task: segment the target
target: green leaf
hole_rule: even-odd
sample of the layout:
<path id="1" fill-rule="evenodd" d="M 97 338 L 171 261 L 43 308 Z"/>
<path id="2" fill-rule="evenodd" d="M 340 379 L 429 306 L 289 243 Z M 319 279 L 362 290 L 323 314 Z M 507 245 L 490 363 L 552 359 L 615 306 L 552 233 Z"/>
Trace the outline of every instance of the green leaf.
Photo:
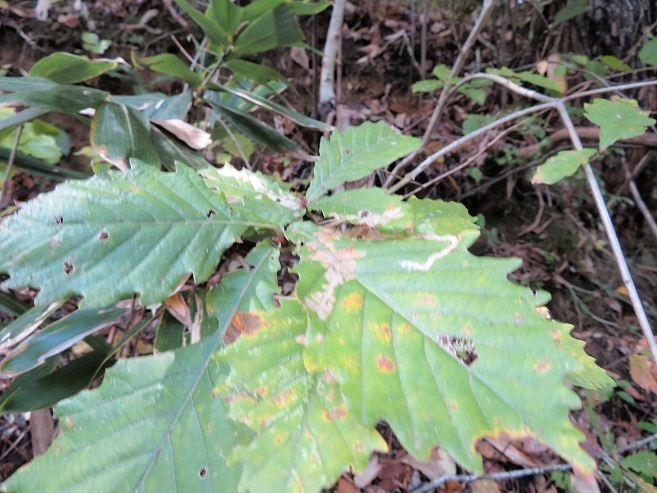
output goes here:
<path id="1" fill-rule="evenodd" d="M 427 79 L 429 80 L 418 81 L 412 85 L 412 92 L 415 93 L 428 92 L 432 92 L 436 90 L 444 88 L 444 84 L 441 80 L 433 79 Z"/>
<path id="2" fill-rule="evenodd" d="M 338 388 L 329 372 L 311 374 L 305 369 L 302 343 L 306 330 L 306 317 L 297 300 L 284 300 L 280 309 L 270 312 L 250 314 L 241 338 L 235 343 L 217 354 L 218 360 L 231 366 L 231 375 L 221 389 L 228 389 L 231 403 L 230 418 L 243 422 L 258 433 L 252 442 L 236 449 L 229 460 L 240 462 L 244 469 L 239 490 L 253 492 L 274 491 L 278 492 L 317 491 L 332 484 L 342 471 L 352 466 L 355 473 L 364 470 L 372 450 L 387 450 L 386 444 L 376 432 L 362 427 L 352 412 L 347 408 Z"/>
<path id="3" fill-rule="evenodd" d="M 257 0 L 250 3 L 244 7 L 243 16 L 243 21 L 251 21 L 276 8 L 286 2 L 286 0 Z"/>
<path id="4" fill-rule="evenodd" d="M 151 136 L 154 148 L 158 155 L 158 159 L 156 165 L 160 164 L 168 170 L 175 170 L 176 163 L 179 162 L 198 170 L 206 168 L 210 165 L 205 159 L 202 153 L 189 147 L 178 139 L 169 137 L 161 130 L 151 126 L 152 131 Z"/>
<path id="5" fill-rule="evenodd" d="M 277 273 L 281 268 L 279 260 L 279 250 L 267 240 L 263 240 L 244 258 L 251 268 L 247 270 L 243 269 L 226 274 L 222 279 L 221 283 L 204 292 L 203 298 L 205 303 L 207 313 L 211 316 L 221 318 L 222 314 L 222 308 L 226 303 L 235 307 L 234 312 L 247 313 L 258 310 L 269 310 L 274 308 L 274 294 L 278 294 L 280 290 L 277 284 Z M 248 296 L 245 296 L 244 289 L 248 289 Z"/>
<path id="6" fill-rule="evenodd" d="M 554 19 L 553 26 L 558 26 L 558 25 L 578 16 L 590 11 L 591 7 L 587 4 L 587 0 L 573 0 L 572 2 L 559 10 L 556 14 Z"/>
<path id="7" fill-rule="evenodd" d="M 233 51 L 229 54 L 229 59 L 270 50 L 280 47 L 292 45 L 303 40 L 303 35 L 293 13 L 287 5 L 283 4 L 264 13 L 250 23 L 240 34 L 236 39 Z"/>
<path id="8" fill-rule="evenodd" d="M 65 491 L 69 493 L 86 493 L 90 491 L 110 491 L 118 493 L 205 492 L 236 493 L 241 468 L 226 465 L 226 459 L 237 442 L 248 438 L 248 431 L 241 425 L 229 422 L 224 410 L 227 406 L 213 389 L 223 383 L 227 370 L 213 361 L 212 354 L 223 346 L 222 339 L 237 310 L 260 305 L 254 297 L 269 305 L 271 301 L 261 299 L 261 282 L 276 286 L 272 255 L 276 256 L 276 248 L 258 249 L 257 262 L 246 275 L 240 273 L 226 274 L 227 280 L 239 276 L 242 282 L 234 285 L 239 294 L 226 299 L 214 297 L 217 327 L 214 333 L 197 344 L 155 356 L 122 360 L 111 369 L 99 389 L 82 393 L 56 407 L 56 414 L 60 419 L 62 434 L 45 454 L 38 457 L 2 485 L 7 493 L 31 493 L 37 491 Z M 176 180 L 173 184 L 184 188 L 189 185 Z"/>
<path id="9" fill-rule="evenodd" d="M 158 155 L 151 138 L 151 124 L 143 113 L 127 106 L 114 103 L 106 103 L 98 109 L 91 124 L 90 139 L 94 148 L 99 155 L 123 169 L 127 167 L 128 158 L 134 157 L 149 163 L 159 163 Z"/>
<path id="10" fill-rule="evenodd" d="M 28 311 L 29 307 L 25 304 L 17 299 L 13 296 L 11 294 L 0 291 L 0 311 L 4 311 L 4 312 L 18 317 Z M 4 342 L 0 335 L 0 343 Z M 0 332 L 1 335 L 5 332 Z"/>
<path id="11" fill-rule="evenodd" d="M 648 126 L 654 125 L 656 121 L 648 116 L 648 112 L 640 109 L 636 100 L 631 100 L 612 96 L 612 100 L 596 99 L 591 103 L 585 103 L 585 117 L 600 127 L 600 149 L 606 149 L 616 141 L 642 135 Z"/>
<path id="12" fill-rule="evenodd" d="M 537 168 L 531 182 L 535 184 L 554 184 L 566 177 L 572 175 L 597 152 L 595 149 L 583 149 L 578 151 L 574 150 L 562 151 Z"/>
<path id="13" fill-rule="evenodd" d="M 80 86 L 59 84 L 48 80 L 36 77 L 0 77 L 0 90 L 10 91 L 15 93 L 0 96 L 0 105 L 4 102 L 21 102 L 33 107 L 75 115 L 80 111 L 87 108 L 94 108 L 102 104 L 110 94 L 96 89 Z"/>
<path id="14" fill-rule="evenodd" d="M 28 74 L 34 77 L 42 77 L 59 83 L 68 84 L 73 84 L 85 81 L 99 76 L 111 70 L 115 70 L 119 62 L 112 60 L 89 60 L 89 58 L 63 52 L 57 52 L 41 59 L 33 65 Z"/>
<path id="15" fill-rule="evenodd" d="M 227 35 L 228 43 L 233 43 L 233 36 L 242 19 L 243 9 L 237 6 L 230 0 L 212 0 L 211 4 L 215 19 Z"/>
<path id="16" fill-rule="evenodd" d="M 201 85 L 202 79 L 200 75 L 191 70 L 176 56 L 172 54 L 164 53 L 157 55 L 139 59 L 139 63 L 144 65 L 156 72 L 180 78 L 195 88 Z"/>
<path id="17" fill-rule="evenodd" d="M 506 67 L 503 67 L 499 69 L 487 69 L 486 72 L 504 77 L 513 81 L 521 81 L 561 94 L 562 92 L 562 87 L 555 81 L 549 78 L 545 75 L 536 74 L 528 71 L 518 72 L 512 70 Z"/>
<path id="18" fill-rule="evenodd" d="M 12 113 L 10 117 L 9 114 L 4 116 L 2 120 L 0 120 L 0 131 L 16 126 L 26 123 L 32 120 L 48 113 L 48 110 L 45 110 L 37 108 L 28 108 L 15 114 Z"/>
<path id="19" fill-rule="evenodd" d="M 322 212 L 326 218 L 331 217 L 341 222 L 348 222 L 354 224 L 363 224 L 371 228 L 380 227 L 387 229 L 407 229 L 409 219 L 407 218 L 408 206 L 400 196 L 387 194 L 382 188 L 364 188 L 338 192 L 330 196 L 321 198 L 312 204 L 312 209 Z"/>
<path id="20" fill-rule="evenodd" d="M 467 250 L 479 234 L 475 230 L 456 234 L 420 234 L 408 237 L 389 237 L 364 234 L 358 239 L 306 223 L 294 223 L 285 234 L 300 245 L 297 293 L 310 315 L 307 351 L 314 345 L 316 357 L 305 362 L 308 367 L 323 366 L 333 370 L 349 407 L 365 426 L 371 427 L 384 418 L 409 452 L 420 459 L 428 457 L 433 446 L 440 445 L 467 469 L 479 472 L 483 468 L 473 446 L 480 438 L 504 433 L 514 436 L 530 435 L 547 444 L 577 467 L 589 472 L 595 469 L 595 462 L 578 444 L 584 437 L 569 421 L 569 410 L 581 404 L 576 395 L 563 384 L 564 376 L 580 366 L 577 360 L 554 343 L 555 334 L 564 337 L 559 323 L 542 317 L 530 290 L 509 282 L 506 276 L 520 264 L 515 260 L 474 257 Z"/>
<path id="21" fill-rule="evenodd" d="M 315 15 L 320 13 L 330 6 L 332 4 L 327 0 L 320 0 L 316 2 L 302 1 L 290 1 L 287 3 L 290 8 L 294 14 L 299 15 Z"/>
<path id="22" fill-rule="evenodd" d="M 112 102 L 130 107 L 143 112 L 149 119 L 158 120 L 178 119 L 185 120 L 192 102 L 190 91 L 173 96 L 168 96 L 162 93 L 148 93 L 139 95 L 127 96 L 122 96 L 112 95 Z"/>
<path id="23" fill-rule="evenodd" d="M 153 345 L 155 350 L 159 352 L 171 351 L 182 347 L 186 341 L 185 335 L 186 327 L 167 311 L 162 316 L 158 324 L 155 339 Z"/>
<path id="24" fill-rule="evenodd" d="M 31 335 L 36 330 L 60 307 L 62 303 L 53 303 L 47 306 L 35 306 L 24 312 L 16 319 L 0 330 L 0 348 L 4 354 L 8 348 L 15 347 Z"/>
<path id="25" fill-rule="evenodd" d="M 620 460 L 619 462 L 623 467 L 628 468 L 651 480 L 657 479 L 657 454 L 653 451 L 640 451 Z"/>
<path id="26" fill-rule="evenodd" d="M 358 127 L 350 127 L 346 132 L 334 132 L 330 141 L 322 140 L 320 147 L 320 156 L 314 167 L 314 176 L 306 193 L 306 197 L 309 202 L 315 201 L 331 189 L 349 181 L 354 181 L 369 175 L 372 171 L 387 166 L 397 159 L 406 155 L 420 146 L 420 139 L 405 136 L 395 133 L 387 124 L 380 122 L 375 124 L 367 122 Z"/>
<path id="27" fill-rule="evenodd" d="M 11 279 L 2 284 L 6 287 L 30 286 L 42 288 L 36 299 L 37 303 L 43 304 L 77 294 L 85 296 L 80 305 L 82 309 L 105 306 L 136 293 L 141 293 L 141 302 L 144 306 L 164 300 L 189 273 L 193 273 L 197 282 L 203 282 L 212 274 L 222 254 L 249 227 L 267 228 L 273 226 L 244 220 L 238 208 L 229 206 L 224 196 L 209 190 L 192 169 L 179 165 L 176 173 L 161 172 L 150 166 L 134 163 L 135 167 L 127 172 L 111 172 L 83 182 L 67 183 L 25 205 L 18 214 L 0 223 L 0 271 L 10 273 Z"/>
<path id="28" fill-rule="evenodd" d="M 644 64 L 653 66 L 657 66 L 657 37 L 651 39 L 647 41 L 639 52 L 638 57 Z"/>
<path id="29" fill-rule="evenodd" d="M 62 367 L 54 369 L 59 357 L 52 357 L 44 364 L 15 378 L 0 397 L 0 413 L 21 413 L 50 407 L 86 388 L 94 378 L 102 376 L 104 372 L 104 368 L 113 364 L 113 360 L 106 361 L 108 355 L 107 351 L 99 351 L 95 350 L 66 364 Z"/>
<path id="30" fill-rule="evenodd" d="M 0 365 L 0 375 L 6 378 L 26 372 L 44 363 L 47 359 L 64 351 L 94 332 L 110 325 L 119 317 L 125 313 L 124 309 L 108 307 L 107 308 L 77 311 L 49 325 L 17 347 L 13 348 Z"/>
<path id="31" fill-rule="evenodd" d="M 225 63 L 224 67 L 232 72 L 239 77 L 250 79 L 262 85 L 267 85 L 272 81 L 287 81 L 286 77 L 276 70 L 267 66 L 243 60 L 233 59 Z"/>
<path id="32" fill-rule="evenodd" d="M 314 128 L 320 130 L 327 130 L 328 126 L 324 123 L 301 114 L 295 111 L 273 102 L 255 93 L 238 88 L 217 84 L 209 84 L 208 88 L 217 90 L 226 91 L 250 102 L 256 106 L 270 110 L 283 115 L 295 122 L 310 128 Z"/>
<path id="33" fill-rule="evenodd" d="M 228 38 L 227 34 L 215 20 L 208 17 L 195 9 L 185 0 L 174 0 L 192 19 L 204 32 L 211 41 L 213 43 L 224 49 L 228 46 Z"/>
<path id="34" fill-rule="evenodd" d="M 262 123 L 250 115 L 234 109 L 227 105 L 217 102 L 210 102 L 211 105 L 220 116 L 246 136 L 257 142 L 262 144 L 277 152 L 284 153 L 290 150 L 296 149 L 297 145 L 290 139 L 278 132 L 274 129 Z"/>
<path id="35" fill-rule="evenodd" d="M 202 171 L 201 175 L 205 180 L 206 186 L 211 190 L 222 192 L 226 197 L 228 204 L 241 204 L 244 210 L 243 214 L 255 222 L 274 225 L 282 230 L 285 226 L 294 220 L 303 217 L 305 209 L 299 198 L 293 194 L 283 189 L 276 183 L 272 182 L 264 175 L 244 169 L 239 171 L 229 164 L 225 164 L 222 169 L 210 168 Z"/>

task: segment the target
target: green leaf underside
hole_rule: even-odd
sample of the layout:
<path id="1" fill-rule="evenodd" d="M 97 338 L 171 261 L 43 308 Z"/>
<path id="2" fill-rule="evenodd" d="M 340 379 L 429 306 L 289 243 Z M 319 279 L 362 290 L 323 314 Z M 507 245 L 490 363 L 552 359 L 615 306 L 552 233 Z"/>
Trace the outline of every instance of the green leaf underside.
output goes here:
<path id="1" fill-rule="evenodd" d="M 87 58 L 68 53 L 61 52 L 57 52 L 41 59 L 31 67 L 29 74 L 32 76 L 41 77 L 60 83 L 73 84 L 97 77 L 102 74 L 117 67 L 118 62 L 110 60 L 90 60 Z"/>
<path id="2" fill-rule="evenodd" d="M 595 149 L 576 150 L 562 151 L 537 168 L 535 173 L 531 180 L 535 184 L 552 184 L 556 183 L 564 178 L 572 175 L 597 152 Z"/>
<path id="3" fill-rule="evenodd" d="M 296 290 L 312 317 L 308 338 L 308 367 L 327 366 L 335 372 L 348 406 L 366 426 L 374 426 L 379 419 L 386 419 L 409 452 L 424 458 L 437 443 L 468 469 L 481 472 L 481 463 L 474 451 L 475 442 L 486 435 L 534 436 L 582 469 L 593 470 L 594 462 L 577 444 L 583 437 L 569 422 L 568 411 L 579 406 L 578 397 L 563 385 L 564 376 L 581 367 L 575 359 L 555 345 L 554 337 L 564 337 L 559 323 L 544 318 L 537 312 L 531 291 L 506 281 L 506 275 L 517 266 L 517 261 L 474 257 L 465 250 L 474 239 L 473 232 L 458 237 L 431 235 L 381 241 L 341 237 L 335 232 L 297 223 L 288 230 L 289 239 L 305 243 L 298 251 L 302 259 L 297 268 L 300 279 Z M 468 366 L 465 357 L 475 354 L 477 359 Z"/>
<path id="4" fill-rule="evenodd" d="M 306 199 L 310 202 L 315 201 L 330 190 L 348 181 L 353 181 L 366 177 L 373 171 L 388 165 L 397 159 L 406 155 L 419 147 L 420 143 L 419 139 L 396 134 L 387 124 L 381 122 L 374 124 L 365 124 L 358 127 L 352 127 L 346 131 L 333 133 L 330 142 L 322 141 L 320 145 L 320 156 L 314 167 L 314 176 L 306 194 Z"/>
<path id="5" fill-rule="evenodd" d="M 223 345 L 222 338 L 236 312 L 247 307 L 260 309 L 272 307 L 272 301 L 261 297 L 261 284 L 276 286 L 277 249 L 269 245 L 256 247 L 254 255 L 246 258 L 254 265 L 251 271 L 226 274 L 226 279 L 239 278 L 243 284 L 233 283 L 240 294 L 229 299 L 217 300 L 210 315 L 218 318 L 217 330 L 198 344 L 158 355 L 121 361 L 107 373 L 106 379 L 98 389 L 85 392 L 60 404 L 56 409 L 62 428 L 62 436 L 55 441 L 48 451 L 15 474 L 3 485 L 7 493 L 44 491 L 135 493 L 237 492 L 237 482 L 240 476 L 240 466 L 227 466 L 226 459 L 236 443 L 249 437 L 250 432 L 242 425 L 228 421 L 225 410 L 226 405 L 212 389 L 223 383 L 227 370 L 212 359 L 212 354 Z"/>
<path id="6" fill-rule="evenodd" d="M 281 229 L 291 221 L 304 216 L 305 210 L 300 200 L 293 194 L 282 189 L 280 185 L 271 181 L 259 172 L 251 172 L 247 170 L 237 170 L 229 163 L 219 170 L 215 168 L 207 168 L 200 173 L 209 189 L 222 192 L 226 197 L 228 204 L 242 204 L 243 214 L 258 222 L 270 224 L 277 224 Z"/>
<path id="7" fill-rule="evenodd" d="M 233 207 L 229 206 L 223 194 L 210 191 L 191 168 L 180 164 L 176 173 L 163 173 L 150 166 L 135 163 L 135 168 L 125 173 L 114 172 L 96 176 L 87 181 L 67 183 L 27 204 L 19 213 L 0 224 L 0 271 L 9 273 L 11 278 L 3 284 L 10 288 L 29 285 L 41 289 L 35 301 L 42 304 L 79 294 L 84 296 L 80 304 L 82 309 L 105 306 L 136 293 L 141 293 L 141 304 L 146 305 L 166 299 L 180 282 L 191 272 L 199 283 L 208 278 L 214 270 L 222 253 L 250 227 L 276 227 L 247 220 Z"/>
<path id="8" fill-rule="evenodd" d="M 648 112 L 640 109 L 636 100 L 631 100 L 617 97 L 613 97 L 611 100 L 597 99 L 590 103 L 585 103 L 585 116 L 593 123 L 600 127 L 600 148 L 604 150 L 618 140 L 631 138 L 643 134 L 648 126 L 655 124 L 655 120 L 648 117 Z"/>
<path id="9" fill-rule="evenodd" d="M 639 59 L 645 64 L 648 65 L 657 66 L 657 38 L 652 38 L 651 40 L 647 41 L 638 54 Z"/>
<path id="10" fill-rule="evenodd" d="M 251 443 L 237 448 L 229 460 L 241 462 L 244 469 L 239 490 L 252 492 L 273 491 L 279 492 L 318 491 L 332 484 L 342 471 L 352 466 L 356 472 L 363 470 L 373 449 L 387 450 L 386 442 L 374 431 L 364 428 L 346 406 L 337 386 L 328 372 L 309 374 L 304 367 L 302 339 L 307 329 L 305 314 L 296 300 L 283 300 L 281 309 L 266 313 L 266 319 L 257 314 L 250 315 L 250 323 L 240 339 L 218 355 L 220 361 L 230 364 L 232 373 L 225 385 L 230 390 L 231 418 L 242 421 L 259 433 Z"/>

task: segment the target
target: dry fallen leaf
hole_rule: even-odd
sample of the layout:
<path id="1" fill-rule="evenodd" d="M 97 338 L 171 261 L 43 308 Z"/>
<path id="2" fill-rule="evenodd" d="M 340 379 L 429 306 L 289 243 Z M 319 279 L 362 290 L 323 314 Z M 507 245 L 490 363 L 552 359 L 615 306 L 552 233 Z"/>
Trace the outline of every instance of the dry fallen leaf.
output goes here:
<path id="1" fill-rule="evenodd" d="M 371 484 L 371 483 L 378 475 L 381 470 L 381 465 L 377 457 L 373 457 L 368 463 L 365 469 L 361 473 L 354 476 L 354 483 L 357 487 L 362 489 Z"/>
<path id="2" fill-rule="evenodd" d="M 177 137 L 184 142 L 190 147 L 197 150 L 201 150 L 209 146 L 212 141 L 210 134 L 179 119 L 170 119 L 168 120 L 150 120 L 155 124 L 163 128 Z"/>
<path id="3" fill-rule="evenodd" d="M 654 375 L 657 371 L 655 363 L 646 355 L 642 354 L 634 354 L 630 356 L 630 373 L 634 382 L 647 392 L 652 392 L 657 394 L 657 381 Z"/>

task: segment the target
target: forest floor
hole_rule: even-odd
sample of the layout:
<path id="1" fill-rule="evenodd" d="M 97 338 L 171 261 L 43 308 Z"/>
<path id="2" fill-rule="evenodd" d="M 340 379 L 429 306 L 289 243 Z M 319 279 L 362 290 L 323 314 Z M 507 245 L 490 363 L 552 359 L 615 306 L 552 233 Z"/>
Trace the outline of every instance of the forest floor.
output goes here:
<path id="1" fill-rule="evenodd" d="M 586 350 L 615 380 L 618 386 L 607 394 L 579 391 L 584 408 L 571 414 L 575 424 L 588 437 L 584 446 L 596 457 L 604 457 L 657 432 L 657 368 L 644 356 L 646 347 L 584 178 L 579 175 L 550 187 L 535 188 L 528 180 L 536 163 L 518 156 L 558 129 L 558 119 L 549 114 L 510 131 L 500 130 L 473 141 L 428 169 L 406 193 L 415 192 L 417 196 L 461 201 L 473 216 L 479 216 L 483 234 L 471 250 L 478 255 L 522 258 L 522 267 L 510 276 L 518 283 L 553 294 L 549 307 L 553 318 L 574 324 L 573 336 L 586 342 Z M 410 85 L 429 76 L 435 64 L 452 65 L 473 23 L 473 14 L 457 2 L 445 2 L 453 8 L 429 7 L 427 18 L 409 7 L 410 1 L 362 1 L 349 4 L 345 20 L 338 100 L 348 109 L 350 122 L 385 121 L 408 135 L 422 136 L 435 105 L 436 95 L 413 95 Z M 163 6 L 144 24 L 148 2 L 88 1 L 88 18 L 82 17 L 63 1 L 53 5 L 46 22 L 33 19 L 32 2 L 13 2 L 8 10 L 0 3 L 0 65 L 15 75 L 26 72 L 35 61 L 53 51 L 82 52 L 81 33 L 93 27 L 98 36 L 111 42 L 106 58 L 180 51 L 172 39 L 187 47 L 186 31 Z M 628 192 L 625 165 L 633 169 L 644 158 L 648 161 L 636 183 L 652 213 L 657 210 L 657 167 L 650 148 L 627 145 L 598 164 L 598 170 L 627 259 L 654 326 L 657 315 L 657 242 Z M 535 19 L 531 9 L 520 10 L 512 16 L 505 10 L 496 14 L 477 42 L 467 71 L 489 66 L 532 67 L 546 56 L 546 47 L 563 52 L 579 50 L 565 32 L 558 39 Z M 331 492 L 405 492 L 429 478 L 458 470 L 452 459 L 437 451 L 431 461 L 420 463 L 399 446 L 388 427 L 380 426 L 393 451 L 375 456 L 366 472 L 356 477 L 345 473 Z M 318 64 L 322 59 L 306 50 L 286 49 L 261 61 L 291 78 L 286 97 L 298 111 L 316 117 Z M 433 152 L 463 135 L 463 123 L 474 115 L 498 115 L 523 103 L 517 96 L 500 90 L 490 90 L 484 106 L 460 96 L 449 102 L 429 148 Z M 546 466 L 559 460 L 549 450 L 533 440 L 510 441 L 501 438 L 482 440 L 478 445 L 487 472 Z M 0 480 L 33 457 L 26 415 L 0 416 Z M 447 483 L 440 491 L 458 492 L 535 491 L 564 491 L 564 479 L 556 474 L 542 474 L 503 482 Z M 70 117 L 51 116 L 49 120 L 70 134 L 72 151 L 63 164 L 79 170 L 88 164 L 73 152 L 88 144 L 88 132 Z M 279 169 L 287 179 L 299 178 L 308 166 L 260 149 L 253 163 L 259 169 Z M 23 202 L 54 185 L 22 173 L 12 180 L 13 199 Z M 329 17 L 329 11 L 303 21 L 308 43 L 321 50 Z M 296 140 L 304 140 L 308 152 L 317 152 L 318 134 L 292 130 Z M 129 91 L 126 81 L 101 77 L 102 88 L 114 92 Z M 145 79 L 144 86 L 173 94 L 181 87 Z M 429 185 L 431 180 L 478 154 L 470 166 Z M 655 94 L 636 93 L 639 100 L 657 110 Z M 618 491 L 631 490 L 621 482 Z"/>

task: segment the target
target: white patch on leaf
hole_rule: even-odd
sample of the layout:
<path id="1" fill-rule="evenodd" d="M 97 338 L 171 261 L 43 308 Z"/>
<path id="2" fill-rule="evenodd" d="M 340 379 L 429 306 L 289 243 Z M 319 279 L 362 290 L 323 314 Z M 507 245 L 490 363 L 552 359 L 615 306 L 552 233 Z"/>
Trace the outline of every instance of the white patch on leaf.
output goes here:
<path id="1" fill-rule="evenodd" d="M 422 238 L 431 241 L 447 242 L 449 244 L 439 251 L 429 256 L 425 262 L 421 263 L 409 260 L 400 260 L 399 265 L 403 268 L 414 271 L 423 271 L 425 272 L 429 270 L 435 262 L 443 258 L 458 248 L 458 238 L 454 235 L 431 235 L 422 235 Z"/>

